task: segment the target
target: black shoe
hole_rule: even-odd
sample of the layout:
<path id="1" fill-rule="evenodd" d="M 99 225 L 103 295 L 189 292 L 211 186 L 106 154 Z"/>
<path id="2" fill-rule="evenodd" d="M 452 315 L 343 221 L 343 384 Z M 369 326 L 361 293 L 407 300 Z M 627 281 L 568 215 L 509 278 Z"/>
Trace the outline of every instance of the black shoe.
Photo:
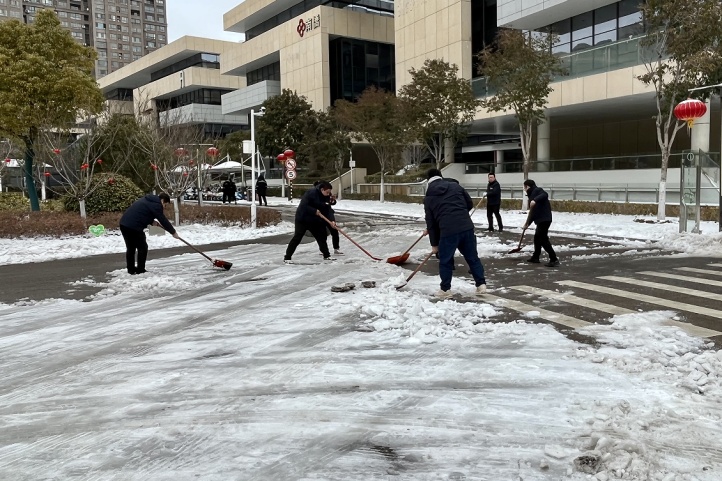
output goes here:
<path id="1" fill-rule="evenodd" d="M 147 271 L 144 269 L 137 269 L 135 272 L 135 274 L 145 274 Z"/>
<path id="2" fill-rule="evenodd" d="M 494 232 L 494 229 L 492 228 L 487 229 L 488 232 Z"/>
<path id="3" fill-rule="evenodd" d="M 541 262 L 539 258 L 533 257 L 530 258 L 526 260 L 528 261 L 525 262 L 534 263 L 539 263 Z"/>
<path id="4" fill-rule="evenodd" d="M 544 265 L 547 267 L 558 267 L 560 264 L 559 260 L 557 259 L 553 260 L 552 260 Z"/>
<path id="5" fill-rule="evenodd" d="M 498 233 L 499 231 L 500 233 L 503 232 L 503 227 L 501 227 L 498 229 Z"/>
<path id="6" fill-rule="evenodd" d="M 138 273 L 134 270 L 128 270 L 128 274 L 131 275 L 135 275 Z"/>

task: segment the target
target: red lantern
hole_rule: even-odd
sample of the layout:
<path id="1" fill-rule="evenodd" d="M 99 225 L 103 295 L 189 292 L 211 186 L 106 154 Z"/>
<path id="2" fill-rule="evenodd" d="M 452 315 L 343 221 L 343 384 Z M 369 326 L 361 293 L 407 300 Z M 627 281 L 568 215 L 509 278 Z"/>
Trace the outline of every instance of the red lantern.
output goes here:
<path id="1" fill-rule="evenodd" d="M 283 163 L 284 162 L 287 160 L 286 156 L 283 154 L 279 154 L 277 157 L 277 159 L 278 161 Z"/>
<path id="2" fill-rule="evenodd" d="M 56 154 L 60 154 L 61 150 L 60 152 L 60 149 L 54 149 L 54 153 Z"/>
<path id="3" fill-rule="evenodd" d="M 294 158 L 295 154 L 295 152 L 289 149 L 282 154 L 286 157 L 290 159 Z"/>
<path id="4" fill-rule="evenodd" d="M 154 170 L 158 170 L 158 169 L 157 165 L 153 164 L 152 163 L 151 168 Z"/>
<path id="5" fill-rule="evenodd" d="M 188 155 L 188 151 L 187 150 L 182 148 L 179 148 L 174 151 L 174 155 L 179 158 Z"/>
<path id="6" fill-rule="evenodd" d="M 86 169 L 90 166 L 87 164 L 83 164 L 82 166 L 81 164 L 81 169 Z"/>
<path id="7" fill-rule="evenodd" d="M 688 125 L 688 128 L 692 128 L 695 119 L 700 118 L 706 114 L 707 108 L 704 102 L 694 99 L 687 99 L 676 106 L 674 110 L 675 117 L 682 121 L 686 121 Z"/>
<path id="8" fill-rule="evenodd" d="M 190 161 L 189 164 L 190 166 L 194 165 L 194 161 Z"/>
<path id="9" fill-rule="evenodd" d="M 219 155 L 219 151 L 217 148 L 213 147 L 212 147 L 207 150 L 207 155 L 213 158 L 217 157 Z"/>
<path id="10" fill-rule="evenodd" d="M 50 177 L 51 175 L 50 173 L 46 172 L 44 173 L 45 177 Z"/>
<path id="11" fill-rule="evenodd" d="M 10 163 L 11 161 L 11 159 L 7 158 L 5 160 L 6 163 Z"/>
<path id="12" fill-rule="evenodd" d="M 188 172 L 184 172 L 183 175 L 183 176 L 187 177 L 189 175 Z"/>
<path id="13" fill-rule="evenodd" d="M 108 183 L 109 181 L 109 184 L 113 185 L 112 184 L 114 183 L 114 179 L 110 178 L 112 179 L 109 179 Z"/>
<path id="14" fill-rule="evenodd" d="M 97 163 L 102 165 L 103 162 L 102 159 L 97 159 Z"/>

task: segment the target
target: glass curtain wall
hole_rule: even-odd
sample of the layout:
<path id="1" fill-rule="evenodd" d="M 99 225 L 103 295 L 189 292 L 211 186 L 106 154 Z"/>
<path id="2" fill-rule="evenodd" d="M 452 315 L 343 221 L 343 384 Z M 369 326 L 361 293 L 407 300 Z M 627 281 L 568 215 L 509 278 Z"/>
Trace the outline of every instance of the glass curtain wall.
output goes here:
<path id="1" fill-rule="evenodd" d="M 395 51 L 393 45 L 346 38 L 338 38 L 329 42 L 331 95 L 332 105 L 338 99 L 354 101 L 369 85 L 395 93 Z"/>

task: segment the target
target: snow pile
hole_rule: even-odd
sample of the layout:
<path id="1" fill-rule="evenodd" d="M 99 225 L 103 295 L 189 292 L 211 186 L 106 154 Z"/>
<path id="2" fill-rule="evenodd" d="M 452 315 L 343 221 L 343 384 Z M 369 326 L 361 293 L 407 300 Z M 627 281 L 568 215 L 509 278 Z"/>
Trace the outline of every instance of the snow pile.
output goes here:
<path id="1" fill-rule="evenodd" d="M 43 262 L 60 259 L 78 258 L 94 255 L 126 252 L 126 248 L 122 237 L 118 231 L 108 231 L 104 236 L 96 237 L 90 234 L 79 236 L 70 236 L 59 238 L 33 238 L 29 243 L 27 239 L 0 239 L 0 265 L 18 264 L 32 262 Z M 288 233 L 294 229 L 291 223 L 283 222 L 278 225 L 256 229 L 237 227 L 226 227 L 202 225 L 198 224 L 180 226 L 178 233 L 187 241 L 195 245 L 200 245 L 213 243 L 241 241 Z M 147 236 L 147 241 L 150 249 L 184 247 L 183 243 L 167 234 L 162 236 Z"/>
<path id="2" fill-rule="evenodd" d="M 696 255 L 705 256 L 718 257 L 722 256 L 722 233 L 718 232 L 707 234 L 678 233 L 666 236 L 661 239 L 661 244 L 668 249 Z"/>
<path id="3" fill-rule="evenodd" d="M 192 283 L 177 275 L 171 275 L 156 273 L 149 271 L 141 275 L 131 275 L 122 269 L 109 274 L 113 277 L 107 282 L 97 282 L 90 278 L 75 282 L 71 285 L 85 285 L 102 288 L 103 289 L 92 297 L 97 299 L 115 296 L 121 294 L 142 294 L 146 296 L 156 297 L 194 288 Z"/>
<path id="4" fill-rule="evenodd" d="M 434 342 L 434 338 L 460 338 L 465 339 L 474 334 L 488 331 L 487 327 L 482 324 L 499 313 L 490 305 L 477 303 L 458 303 L 452 300 L 433 302 L 429 299 L 410 292 L 397 291 L 394 286 L 402 284 L 406 280 L 403 274 L 398 277 L 391 279 L 365 296 L 360 316 L 368 326 L 377 331 L 395 330 L 407 334 L 415 342 Z"/>

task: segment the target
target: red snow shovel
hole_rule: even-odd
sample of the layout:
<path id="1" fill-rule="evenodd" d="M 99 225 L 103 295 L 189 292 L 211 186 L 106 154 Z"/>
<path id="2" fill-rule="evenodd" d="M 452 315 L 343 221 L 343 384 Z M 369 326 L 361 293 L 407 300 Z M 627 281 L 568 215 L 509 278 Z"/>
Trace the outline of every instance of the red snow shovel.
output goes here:
<path id="1" fill-rule="evenodd" d="M 522 232 L 518 247 L 508 252 L 508 254 L 511 254 L 519 252 L 522 250 L 522 243 L 526 229 L 525 227 Z M 531 213 L 532 207 L 531 209 L 530 207 L 528 216 L 526 221 L 525 223 L 528 227 L 531 217 Z"/>
<path id="2" fill-rule="evenodd" d="M 422 234 L 402 255 L 388 258 L 386 262 L 392 264 L 397 265 L 402 264 L 408 260 L 409 253 L 413 247 L 421 241 L 426 234 Z"/>
<path id="3" fill-rule="evenodd" d="M 317 211 L 317 215 L 327 222 L 331 227 L 335 229 L 350 241 L 357 247 L 374 260 L 381 261 L 382 259 L 375 257 L 368 252 L 352 239 L 341 229 L 337 226 L 334 226 L 324 215 Z"/>
<path id="4" fill-rule="evenodd" d="M 425 264 L 431 257 L 433 255 L 433 251 L 432 250 L 422 262 L 406 280 L 403 285 L 396 286 L 396 289 L 399 290 L 406 286 L 408 283 Z"/>
<path id="5" fill-rule="evenodd" d="M 178 237 L 179 241 L 180 240 L 210 261 L 216 267 L 222 268 L 226 270 L 230 270 L 233 264 L 229 262 L 221 260 L 214 260 L 182 238 Z"/>

